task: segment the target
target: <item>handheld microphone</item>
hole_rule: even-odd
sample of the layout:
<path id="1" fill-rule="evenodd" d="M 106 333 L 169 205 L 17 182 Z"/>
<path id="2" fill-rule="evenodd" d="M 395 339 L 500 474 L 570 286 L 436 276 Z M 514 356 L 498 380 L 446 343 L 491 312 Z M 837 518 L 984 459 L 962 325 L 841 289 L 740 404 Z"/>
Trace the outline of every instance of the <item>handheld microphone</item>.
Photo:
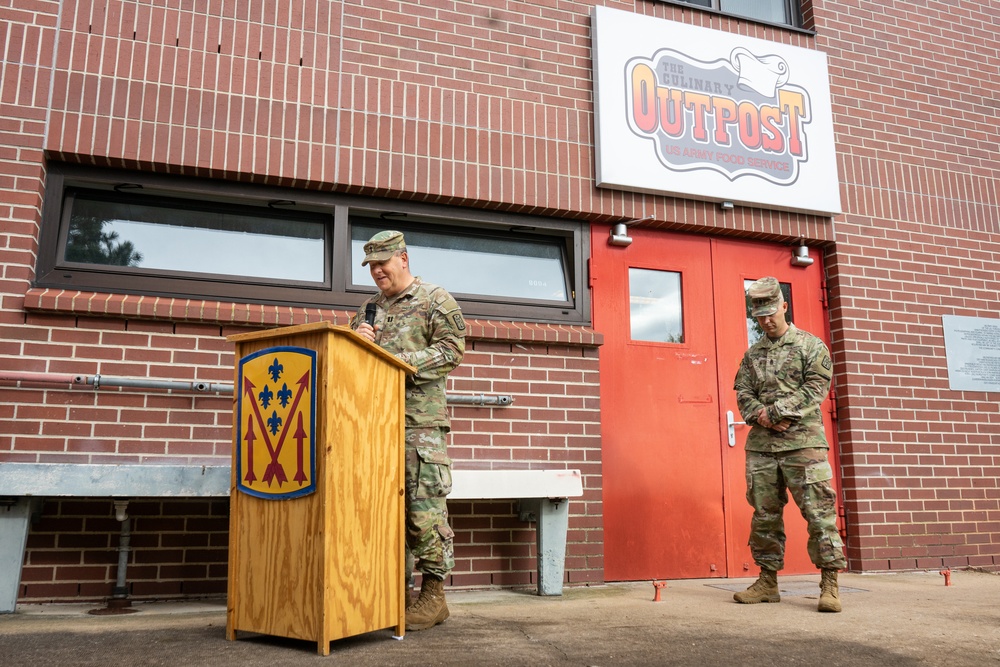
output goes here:
<path id="1" fill-rule="evenodd" d="M 377 306 L 373 303 L 367 303 L 365 309 L 365 322 L 374 328 Z"/>

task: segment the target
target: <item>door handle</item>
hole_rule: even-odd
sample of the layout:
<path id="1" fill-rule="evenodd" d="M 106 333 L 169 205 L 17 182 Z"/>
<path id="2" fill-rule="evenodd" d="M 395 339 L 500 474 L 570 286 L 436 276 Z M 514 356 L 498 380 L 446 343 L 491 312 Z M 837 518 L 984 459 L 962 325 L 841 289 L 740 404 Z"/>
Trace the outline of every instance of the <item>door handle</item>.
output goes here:
<path id="1" fill-rule="evenodd" d="M 735 433 L 735 425 L 745 425 L 745 421 L 734 421 L 734 412 L 730 410 L 726 412 L 727 416 L 728 442 L 730 447 L 735 447 L 736 442 Z"/>

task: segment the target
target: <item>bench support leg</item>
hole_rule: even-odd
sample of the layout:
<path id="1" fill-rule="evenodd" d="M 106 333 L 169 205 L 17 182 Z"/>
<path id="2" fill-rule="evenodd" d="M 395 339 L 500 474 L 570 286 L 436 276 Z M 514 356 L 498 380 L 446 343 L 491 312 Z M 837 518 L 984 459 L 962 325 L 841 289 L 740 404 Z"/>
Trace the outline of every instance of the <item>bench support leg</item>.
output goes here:
<path id="1" fill-rule="evenodd" d="M 15 498 L 13 504 L 0 504 L 0 613 L 13 613 L 15 610 L 28 533 L 33 510 L 37 510 L 37 502 L 25 497 Z"/>
<path id="2" fill-rule="evenodd" d="M 538 595 L 562 595 L 565 566 L 565 559 L 569 512 L 568 507 L 568 499 L 534 499 L 521 501 L 520 512 L 522 516 L 527 512 L 536 515 L 536 536 Z"/>

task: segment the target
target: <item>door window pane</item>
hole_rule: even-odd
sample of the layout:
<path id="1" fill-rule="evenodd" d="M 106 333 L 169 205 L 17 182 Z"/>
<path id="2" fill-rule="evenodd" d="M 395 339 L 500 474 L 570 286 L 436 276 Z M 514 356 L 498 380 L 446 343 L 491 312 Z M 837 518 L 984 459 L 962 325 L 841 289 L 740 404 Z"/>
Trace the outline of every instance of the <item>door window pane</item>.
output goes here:
<path id="1" fill-rule="evenodd" d="M 743 284 L 745 296 L 747 328 L 748 338 L 748 347 L 751 346 L 761 338 L 764 334 L 756 318 L 752 316 L 752 309 L 751 302 L 748 292 L 749 288 L 755 281 L 755 279 L 746 279 Z M 786 322 L 793 323 L 793 302 L 791 296 L 791 287 L 790 283 L 779 283 L 785 301 L 788 305 L 786 312 Z"/>
<path id="2" fill-rule="evenodd" d="M 448 234 L 441 232 L 400 228 L 404 233 L 411 272 L 425 281 L 441 286 L 454 293 L 510 298 L 565 302 L 569 301 L 568 280 L 561 241 L 550 239 L 528 239 Z M 372 286 L 372 280 L 368 266 L 361 266 L 364 256 L 363 246 L 367 240 L 385 228 L 355 223 L 351 227 L 352 247 L 352 282 L 356 285 Z"/>
<path id="3" fill-rule="evenodd" d="M 683 308 L 681 286 L 681 273 L 674 272 L 629 268 L 630 329 L 632 340 L 636 340 L 669 343 L 684 343 L 683 318 Z"/>

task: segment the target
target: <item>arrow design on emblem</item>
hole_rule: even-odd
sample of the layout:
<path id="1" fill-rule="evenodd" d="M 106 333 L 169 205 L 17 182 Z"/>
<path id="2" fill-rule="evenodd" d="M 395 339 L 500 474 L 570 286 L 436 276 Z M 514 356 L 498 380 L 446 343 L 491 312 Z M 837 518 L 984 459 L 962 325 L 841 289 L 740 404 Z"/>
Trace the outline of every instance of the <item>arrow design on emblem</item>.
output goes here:
<path id="1" fill-rule="evenodd" d="M 298 410 L 299 401 L 309 388 L 311 373 L 308 369 L 296 383 L 297 391 L 288 414 L 289 418 L 285 424 L 276 445 L 272 445 L 266 424 L 254 395 L 255 386 L 248 378 L 244 378 L 244 391 L 253 406 L 254 416 L 262 438 L 270 456 L 270 462 L 265 469 L 262 481 L 270 486 L 272 481 L 276 480 L 279 487 L 288 480 L 283 467 L 278 460 L 290 428 L 291 417 L 297 415 L 296 428 L 293 437 L 297 442 L 297 469 L 294 479 L 302 485 L 308 480 L 304 471 L 304 441 L 308 436 L 303 425 L 303 415 Z M 248 433 L 245 439 L 248 444 L 248 464 L 250 469 L 245 477 L 245 481 L 256 481 L 253 471 L 253 443 L 258 437 L 253 428 L 253 420 L 248 417 Z"/>
<path id="2" fill-rule="evenodd" d="M 247 443 L 247 472 L 244 478 L 244 481 L 251 483 L 257 479 L 254 473 L 253 452 L 253 444 L 256 437 L 254 433 L 252 417 L 248 416 L 247 425 L 247 434 L 244 439 Z"/>
<path id="3" fill-rule="evenodd" d="M 305 474 L 304 469 L 304 441 L 308 435 L 303 426 L 303 417 L 301 412 L 298 413 L 297 428 L 294 436 L 297 442 L 297 472 L 293 479 L 298 482 L 301 486 L 305 484 L 308 479 Z"/>
<path id="4" fill-rule="evenodd" d="M 282 449 L 287 434 L 289 430 L 287 427 L 282 430 L 279 440 L 275 449 L 271 456 L 271 463 L 265 471 L 263 481 L 270 483 L 270 479 L 277 473 L 279 475 L 279 488 L 282 481 L 287 481 L 284 471 L 278 461 L 278 457 Z M 298 389 L 295 396 L 288 414 L 291 416 L 296 414 L 297 408 L 300 400 L 308 389 L 310 378 L 310 371 L 307 370 L 301 378 L 296 382 Z"/>
<path id="5" fill-rule="evenodd" d="M 271 458 L 271 462 L 265 470 L 264 481 L 270 485 L 271 479 L 277 477 L 280 488 L 281 482 L 288 481 L 284 471 L 277 462 L 278 453 L 271 443 L 264 420 L 254 396 L 255 385 L 251 382 L 249 378 L 244 378 L 244 393 L 248 395 L 250 402 L 253 406 L 254 414 L 263 439 Z"/>

